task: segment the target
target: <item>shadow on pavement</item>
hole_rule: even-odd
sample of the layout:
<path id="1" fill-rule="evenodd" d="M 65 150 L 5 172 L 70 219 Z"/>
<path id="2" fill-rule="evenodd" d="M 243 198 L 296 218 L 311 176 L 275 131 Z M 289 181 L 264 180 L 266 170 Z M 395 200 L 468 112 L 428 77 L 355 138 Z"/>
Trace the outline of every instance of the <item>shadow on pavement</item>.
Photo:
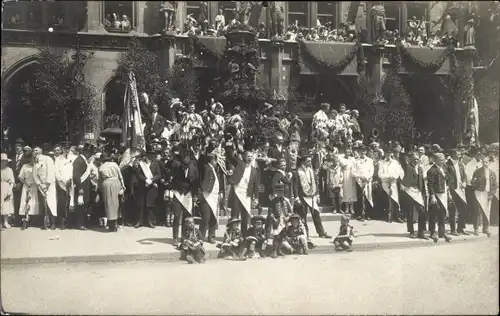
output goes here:
<path id="1" fill-rule="evenodd" d="M 371 233 L 373 234 L 368 234 L 375 237 L 402 237 L 400 238 L 408 239 L 408 233 Z"/>
<path id="2" fill-rule="evenodd" d="M 142 245 L 150 245 L 156 243 L 161 243 L 165 244 L 172 245 L 173 239 L 174 238 L 145 238 L 143 239 L 137 240 L 136 242 Z"/>

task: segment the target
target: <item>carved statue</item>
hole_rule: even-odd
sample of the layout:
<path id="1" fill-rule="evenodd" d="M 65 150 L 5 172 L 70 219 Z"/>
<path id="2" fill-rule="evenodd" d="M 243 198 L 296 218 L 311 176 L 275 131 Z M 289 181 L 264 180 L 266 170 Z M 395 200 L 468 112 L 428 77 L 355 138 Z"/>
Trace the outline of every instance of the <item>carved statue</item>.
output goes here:
<path id="1" fill-rule="evenodd" d="M 176 14 L 177 8 L 177 1 L 164 1 L 162 6 L 161 11 L 164 12 L 165 18 L 165 27 L 164 31 L 172 31 L 174 28 Z"/>
<path id="2" fill-rule="evenodd" d="M 284 33 L 284 29 L 285 7 L 285 2 L 281 1 L 272 1 L 270 6 L 271 22 L 271 36 L 275 38 L 282 38 Z"/>
<path id="3" fill-rule="evenodd" d="M 475 44 L 475 21 L 474 19 L 470 19 L 465 27 L 466 34 L 465 37 L 465 46 L 474 46 Z"/>
<path id="4" fill-rule="evenodd" d="M 386 30 L 386 18 L 385 9 L 382 1 L 380 1 L 372 7 L 370 12 L 371 16 L 371 35 L 372 43 L 376 43 L 384 41 L 384 34 Z"/>
<path id="5" fill-rule="evenodd" d="M 236 1 L 236 20 L 243 24 L 247 24 L 249 23 L 250 13 L 251 13 L 252 1 Z"/>

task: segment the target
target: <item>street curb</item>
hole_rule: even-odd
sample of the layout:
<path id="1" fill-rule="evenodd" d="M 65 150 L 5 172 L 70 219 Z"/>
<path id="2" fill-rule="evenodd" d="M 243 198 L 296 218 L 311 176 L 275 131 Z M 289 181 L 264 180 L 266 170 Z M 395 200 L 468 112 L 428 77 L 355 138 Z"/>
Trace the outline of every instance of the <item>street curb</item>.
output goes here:
<path id="1" fill-rule="evenodd" d="M 175 262 L 179 260 L 180 252 L 171 252 L 143 254 L 120 254 L 102 255 L 80 256 L 54 257 L 32 258 L 2 258 L 0 264 L 4 266 L 39 264 L 74 263 L 94 263 L 144 261 L 154 261 Z M 445 245 L 462 244 L 462 243 L 483 241 L 494 238 L 499 238 L 495 235 L 490 238 L 483 236 L 457 239 L 453 239 L 451 243 L 447 243 L 441 238 L 438 243 L 434 243 L 431 239 L 427 240 L 408 240 L 399 242 L 385 243 L 361 243 L 357 244 L 354 240 L 353 248 L 355 252 L 364 252 L 378 250 L 401 249 L 423 247 L 432 247 Z M 309 250 L 309 254 L 321 254 L 336 253 L 333 244 L 321 245 L 313 249 Z M 211 260 L 217 259 L 219 249 L 215 250 L 208 250 L 206 253 L 207 258 Z"/>

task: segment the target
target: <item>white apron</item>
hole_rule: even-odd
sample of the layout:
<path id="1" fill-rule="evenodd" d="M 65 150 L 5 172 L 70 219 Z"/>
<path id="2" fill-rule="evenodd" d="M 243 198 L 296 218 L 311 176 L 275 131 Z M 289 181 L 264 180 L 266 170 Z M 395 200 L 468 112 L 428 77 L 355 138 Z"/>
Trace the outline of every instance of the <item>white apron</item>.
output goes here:
<path id="1" fill-rule="evenodd" d="M 386 180 L 382 180 L 384 181 L 381 181 L 382 187 L 389 197 L 395 202 L 399 205 L 399 194 L 397 186 L 397 181 L 395 180 L 390 184 L 389 185 L 390 181 Z"/>
<path id="2" fill-rule="evenodd" d="M 414 201 L 423 207 L 425 207 L 423 196 L 419 189 L 412 187 L 406 187 L 403 185 L 401 185 L 402 190 L 408 194 Z"/>
<path id="3" fill-rule="evenodd" d="M 203 196 L 205 200 L 211 209 L 213 214 L 216 219 L 217 226 L 219 223 L 219 213 L 218 209 L 219 203 L 219 193 L 218 195 L 219 187 L 219 182 L 217 174 L 215 170 L 212 165 L 209 164 L 207 165 L 211 168 L 215 178 L 213 187 L 212 192 L 203 192 Z"/>
<path id="4" fill-rule="evenodd" d="M 173 194 L 175 198 L 186 210 L 192 217 L 192 212 L 193 204 L 192 199 L 191 192 L 187 192 L 186 194 L 182 194 L 176 190 L 172 190 Z M 185 173 L 187 177 L 189 170 L 190 169 L 186 169 Z"/>
<path id="5" fill-rule="evenodd" d="M 373 208 L 372 184 L 372 180 L 371 180 L 363 187 L 362 183 L 360 179 L 357 179 L 356 181 L 362 190 L 364 195 L 369 203 Z M 396 190 L 397 192 L 397 189 Z"/>
<path id="6" fill-rule="evenodd" d="M 446 215 L 447 218 L 449 216 L 448 212 L 448 196 L 447 192 L 444 193 L 435 193 L 435 197 L 436 196 L 438 201 L 436 202 L 440 202 L 445 209 Z"/>
<path id="7" fill-rule="evenodd" d="M 317 211 L 320 211 L 318 203 L 319 197 L 319 196 L 317 193 L 316 195 L 307 197 L 302 196 L 300 197 L 303 202 L 310 208 Z M 307 176 L 306 171 L 307 170 L 300 169 L 298 172 L 300 181 L 304 181 L 301 179 L 303 179 Z M 311 186 L 314 184 L 310 183 Z M 314 181 L 315 181 L 315 179 L 311 180 Z"/>
<path id="8" fill-rule="evenodd" d="M 239 183 L 233 186 L 234 192 L 236 196 L 239 200 L 243 206 L 248 215 L 251 216 L 251 197 L 247 197 L 248 186 L 250 178 L 251 172 L 251 167 L 247 167 Z"/>
<path id="9" fill-rule="evenodd" d="M 491 170 L 486 174 L 485 172 L 486 182 L 486 187 L 484 191 L 480 191 L 476 190 L 474 192 L 476 198 L 483 212 L 483 216 L 487 216 L 486 217 L 489 223 L 490 219 L 491 201 L 492 200 L 488 199 L 489 192 L 491 189 L 490 176 L 489 172 L 491 172 Z"/>

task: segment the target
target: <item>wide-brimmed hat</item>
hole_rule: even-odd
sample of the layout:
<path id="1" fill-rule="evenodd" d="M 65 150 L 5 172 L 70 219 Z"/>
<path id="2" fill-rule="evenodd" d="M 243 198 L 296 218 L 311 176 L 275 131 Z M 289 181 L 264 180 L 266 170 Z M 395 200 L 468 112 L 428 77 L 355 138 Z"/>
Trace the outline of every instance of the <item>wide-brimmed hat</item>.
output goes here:
<path id="1" fill-rule="evenodd" d="M 9 162 L 11 161 L 8 157 L 6 153 L 1 153 L 0 156 L 0 161 L 5 161 Z"/>
<path id="2" fill-rule="evenodd" d="M 297 214 L 292 214 L 289 219 L 290 222 L 293 218 L 294 219 L 300 220 L 302 218 Z"/>
<path id="3" fill-rule="evenodd" d="M 261 215 L 255 215 L 257 216 L 253 216 L 251 219 L 251 222 L 254 223 L 257 221 L 259 221 L 259 220 L 263 222 L 264 223 L 265 221 L 265 217 Z"/>
<path id="4" fill-rule="evenodd" d="M 234 219 L 230 219 L 227 224 L 227 226 L 228 226 L 234 223 L 238 223 L 242 221 L 241 220 L 236 218 L 232 218 Z"/>

